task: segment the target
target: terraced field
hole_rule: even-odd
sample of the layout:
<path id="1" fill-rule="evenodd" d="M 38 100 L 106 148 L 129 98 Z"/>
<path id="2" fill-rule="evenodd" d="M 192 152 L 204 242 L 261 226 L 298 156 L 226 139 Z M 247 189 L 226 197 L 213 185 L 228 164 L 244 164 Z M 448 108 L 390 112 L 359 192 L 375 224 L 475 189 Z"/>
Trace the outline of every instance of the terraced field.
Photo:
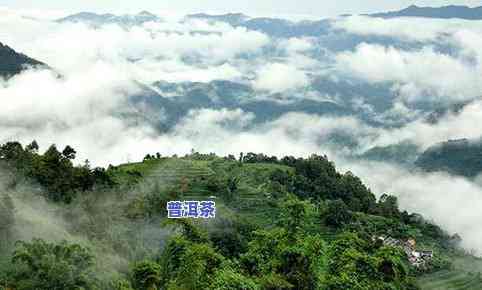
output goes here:
<path id="1" fill-rule="evenodd" d="M 424 276 L 419 280 L 419 284 L 421 289 L 432 290 L 478 290 L 482 289 L 482 279 L 480 273 L 472 273 L 459 270 L 442 271 L 429 275 Z"/>
<path id="2" fill-rule="evenodd" d="M 435 290 L 469 290 L 482 289 L 482 278 L 480 273 L 482 272 L 482 259 L 460 252 L 459 254 L 452 257 L 453 270 L 446 270 L 423 276 L 419 280 L 419 284 L 422 289 Z"/>
<path id="3" fill-rule="evenodd" d="M 290 168 L 281 165 L 269 164 L 264 164 L 260 163 L 256 164 L 250 164 L 246 163 L 241 166 L 234 168 L 232 173 L 240 180 L 237 191 L 236 190 L 237 197 L 236 201 L 230 205 L 231 207 L 244 216 L 254 220 L 260 224 L 268 226 L 274 223 L 278 214 L 277 209 L 272 203 L 272 199 L 266 194 L 267 181 L 272 172 L 277 169 L 286 170 L 290 170 Z"/>
<path id="4" fill-rule="evenodd" d="M 204 200 L 210 198 L 213 194 L 204 188 L 194 185 L 192 181 L 198 179 L 205 179 L 215 174 L 213 170 L 208 166 L 209 162 L 177 159 L 169 159 L 161 164 L 156 168 L 151 169 L 145 176 L 145 180 L 149 182 L 154 182 L 164 185 L 170 186 L 174 185 L 180 187 L 182 194 L 182 198 L 185 200 Z"/>
<path id="5" fill-rule="evenodd" d="M 222 168 L 218 168 L 215 161 L 203 161 L 175 158 L 165 158 L 161 159 L 149 160 L 140 163 L 132 163 L 119 166 L 119 172 L 135 171 L 142 175 L 140 186 L 160 189 L 173 186 L 180 189 L 179 199 L 186 200 L 216 200 L 218 207 L 222 207 L 224 213 L 233 212 L 240 214 L 247 218 L 254 220 L 259 224 L 268 226 L 275 224 L 278 216 L 278 210 L 269 194 L 267 189 L 269 177 L 276 169 L 290 171 L 294 169 L 283 165 L 258 163 L 254 164 L 239 164 L 235 162 L 221 164 Z M 229 203 L 229 209 L 225 207 L 221 199 L 215 197 L 217 192 L 212 192 L 207 189 L 200 180 L 210 178 L 217 174 L 225 174 L 227 171 L 238 180 L 235 199 Z M 335 234 L 327 232 L 326 239 L 331 241 Z M 316 219 L 314 227 L 320 229 L 319 219 Z"/>

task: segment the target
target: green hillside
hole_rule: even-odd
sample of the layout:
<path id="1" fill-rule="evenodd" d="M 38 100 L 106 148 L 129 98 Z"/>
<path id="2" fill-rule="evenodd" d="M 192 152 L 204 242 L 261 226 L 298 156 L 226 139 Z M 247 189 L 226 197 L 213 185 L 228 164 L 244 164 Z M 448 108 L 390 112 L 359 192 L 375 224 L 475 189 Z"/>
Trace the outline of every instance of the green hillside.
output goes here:
<path id="1" fill-rule="evenodd" d="M 260 154 L 249 153 L 238 158 L 194 153 L 181 157 L 146 156 L 143 162 L 124 164 L 107 168 L 91 168 L 88 162 L 81 166 L 74 166 L 76 151 L 68 146 L 61 151 L 54 145 L 42 154 L 35 142 L 26 146 L 12 142 L 0 146 L 0 162 L 8 176 L 0 193 L 0 289 L 146 289 L 449 289 L 470 289 L 479 285 L 478 260 L 457 250 L 458 236 L 451 236 L 419 215 L 400 211 L 395 197 L 386 195 L 378 200 L 359 178 L 348 172 L 338 172 L 334 164 L 325 156 L 314 155 L 308 158 L 285 157 L 281 159 Z M 167 219 L 167 202 L 184 200 L 216 201 L 216 219 Z M 410 262 L 405 248 L 409 240 L 416 240 L 410 251 L 429 251 L 433 257 Z"/>

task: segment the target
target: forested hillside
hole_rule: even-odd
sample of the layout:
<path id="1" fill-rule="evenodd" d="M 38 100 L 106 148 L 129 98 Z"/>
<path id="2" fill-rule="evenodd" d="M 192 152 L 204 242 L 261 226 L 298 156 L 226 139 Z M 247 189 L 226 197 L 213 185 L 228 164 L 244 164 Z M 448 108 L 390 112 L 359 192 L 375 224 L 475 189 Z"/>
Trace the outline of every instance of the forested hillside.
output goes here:
<path id="1" fill-rule="evenodd" d="M 25 55 L 17 52 L 8 46 L 5 45 L 0 42 L 0 77 L 9 77 L 19 73 L 25 69 L 30 66 L 45 66 L 44 64 Z"/>
<path id="2" fill-rule="evenodd" d="M 472 178 L 476 176 L 482 172 L 482 144 L 480 140 L 471 140 L 463 139 L 461 140 L 452 140 L 435 145 L 426 150 L 416 161 L 416 165 L 426 171 L 432 172 L 437 171 L 445 171 L 454 174 Z"/>
<path id="3" fill-rule="evenodd" d="M 248 153 L 235 158 L 195 153 L 182 157 L 163 157 L 158 153 L 148 154 L 143 162 L 91 169 L 88 160 L 81 166 L 74 166 L 76 151 L 69 146 L 61 150 L 54 145 L 41 154 L 36 142 L 26 146 L 11 141 L 0 147 L 1 176 L 0 273 L 0 289 L 275 289 L 419 289 L 419 279 L 424 284 L 439 271 L 452 272 L 452 259 L 469 257 L 457 248 L 460 237 L 449 235 L 419 215 L 400 211 L 395 196 L 383 195 L 379 200 L 352 172 L 340 173 L 325 156 L 314 155 L 306 159 L 287 156 L 281 159 L 260 154 Z M 167 220 L 166 203 L 173 200 L 215 200 L 217 207 L 217 217 L 210 221 L 191 219 Z M 415 240 L 414 250 L 430 250 L 434 258 L 413 263 L 400 242 Z"/>

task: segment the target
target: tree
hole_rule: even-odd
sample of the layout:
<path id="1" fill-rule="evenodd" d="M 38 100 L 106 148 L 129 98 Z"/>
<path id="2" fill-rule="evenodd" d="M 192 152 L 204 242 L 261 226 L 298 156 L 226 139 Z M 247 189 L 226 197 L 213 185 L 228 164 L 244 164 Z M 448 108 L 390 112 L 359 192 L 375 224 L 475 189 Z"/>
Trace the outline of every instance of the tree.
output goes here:
<path id="1" fill-rule="evenodd" d="M 72 160 L 74 160 L 76 158 L 76 154 L 77 152 L 70 146 L 68 144 L 62 152 L 62 155 L 66 158 Z"/>
<path id="2" fill-rule="evenodd" d="M 149 154 L 147 154 L 144 158 L 143 160 L 146 161 L 153 159 L 153 158 L 154 157 Z"/>
<path id="3" fill-rule="evenodd" d="M 76 188 L 72 185 L 73 177 L 73 165 L 69 157 L 72 157 L 73 149 L 67 147 L 64 151 L 66 153 L 60 153 L 55 145 L 52 145 L 40 158 L 39 162 L 35 164 L 35 169 L 33 173 L 34 177 L 41 185 L 45 187 L 48 192 L 47 196 L 56 202 L 63 201 L 68 203 L 72 200 L 74 192 Z"/>
<path id="4" fill-rule="evenodd" d="M 0 196 L 0 250 L 4 250 L 8 248 L 10 244 L 11 240 L 12 229 L 15 221 L 15 210 L 12 198 L 7 194 L 2 195 L 4 196 Z"/>
<path id="5" fill-rule="evenodd" d="M 191 220 L 185 219 L 171 219 L 167 221 L 166 220 L 165 225 L 171 225 L 176 226 L 180 228 L 182 233 L 182 236 L 189 241 L 199 243 L 204 243 L 208 242 L 208 236 L 207 232 L 199 227 L 193 222 Z"/>
<path id="6" fill-rule="evenodd" d="M 109 289 L 118 290 L 134 290 L 131 285 L 131 284 L 128 280 L 122 279 L 118 280 L 117 280 L 110 283 L 110 285 Z"/>
<path id="7" fill-rule="evenodd" d="M 386 282 L 391 282 L 402 281 L 406 279 L 408 275 L 409 271 L 407 266 L 404 262 L 406 258 L 405 254 L 399 249 L 392 247 L 383 247 L 376 253 L 378 271 L 383 274 L 382 279 Z"/>
<path id="8" fill-rule="evenodd" d="M 177 274 L 169 285 L 174 285 L 179 289 L 191 290 L 204 289 L 208 289 L 212 284 L 216 272 L 223 268 L 223 264 L 225 261 L 224 257 L 218 253 L 208 244 L 190 243 L 182 254 L 182 261 L 184 261 L 176 271 Z"/>
<path id="9" fill-rule="evenodd" d="M 226 197 L 227 201 L 232 201 L 235 197 L 236 192 L 238 189 L 239 179 L 235 177 L 229 177 L 227 180 L 227 193 Z"/>
<path id="10" fill-rule="evenodd" d="M 212 284 L 210 289 L 217 290 L 257 290 L 261 289 L 259 285 L 252 279 L 244 275 L 238 271 L 229 268 L 223 269 L 217 272 L 214 278 L 213 286 Z"/>
<path id="11" fill-rule="evenodd" d="M 281 217 L 279 220 L 279 225 L 284 227 L 287 231 L 290 239 L 295 239 L 297 234 L 302 232 L 303 228 L 307 226 L 307 217 L 309 213 L 312 210 L 310 202 L 302 201 L 291 195 L 288 199 L 281 204 Z"/>
<path id="12" fill-rule="evenodd" d="M 225 258 L 214 250 L 209 243 L 202 243 L 190 241 L 182 236 L 174 236 L 168 243 L 164 250 L 160 259 L 160 264 L 162 269 L 161 280 L 161 284 L 166 289 L 181 289 L 186 290 L 207 289 L 212 285 L 215 275 L 218 270 L 222 269 L 225 262 Z"/>
<path id="13" fill-rule="evenodd" d="M 309 238 L 311 239 L 302 240 L 303 245 L 290 246 L 283 249 L 280 255 L 281 256 L 279 270 L 288 282 L 292 285 L 294 289 L 319 289 L 322 280 L 323 264 L 325 258 L 324 245 L 323 241 L 319 238 Z M 308 241 L 312 243 L 311 245 L 306 244 Z"/>
<path id="14" fill-rule="evenodd" d="M 64 241 L 58 244 L 49 243 L 39 239 L 35 239 L 31 242 L 17 242 L 17 246 L 13 254 L 12 263 L 17 269 L 12 280 L 15 289 L 20 290 L 27 290 L 34 289 L 41 290 L 64 289 L 68 290 L 83 289 L 96 289 L 96 281 L 95 281 L 92 268 L 94 264 L 94 258 L 87 249 L 77 244 L 70 244 Z"/>
<path id="15" fill-rule="evenodd" d="M 143 261 L 143 262 L 136 264 L 133 270 L 133 274 L 134 286 L 139 290 L 157 290 L 159 286 L 161 279 L 160 277 L 161 273 L 161 267 L 156 263 L 149 261 Z"/>
<path id="16" fill-rule="evenodd" d="M 8 172 L 11 172 L 11 180 L 9 188 L 13 188 L 19 183 L 25 181 L 30 182 L 34 182 L 41 186 L 45 191 L 46 196 L 50 199 L 57 202 L 71 202 L 78 192 L 84 192 L 92 189 L 97 182 L 104 187 L 113 187 L 115 184 L 106 173 L 104 169 L 100 170 L 96 169 L 92 170 L 88 162 L 83 166 L 74 166 L 71 160 L 75 159 L 76 151 L 70 146 L 66 146 L 64 150 L 60 153 L 55 145 L 51 145 L 44 154 L 38 154 L 38 144 L 34 141 L 23 149 L 22 145 L 17 142 L 9 142 L 0 146 L 0 159 Z"/>
<path id="17" fill-rule="evenodd" d="M 351 172 L 347 172 L 339 178 L 337 187 L 331 195 L 330 198 L 333 199 L 340 199 L 344 201 L 351 211 L 359 211 L 367 213 L 371 211 L 375 207 L 376 203 L 376 199 L 372 192 L 363 184 L 361 180 L 352 173 Z"/>
<path id="18" fill-rule="evenodd" d="M 271 230 L 261 230 L 255 232 L 255 236 L 249 244 L 248 251 L 240 256 L 240 260 L 241 264 L 247 273 L 257 278 L 263 289 L 321 289 L 326 262 L 326 247 L 321 237 L 315 235 L 310 236 L 305 233 L 296 237 L 295 242 L 290 238 L 287 229 L 275 228 Z"/>
<path id="19" fill-rule="evenodd" d="M 39 147 L 38 143 L 34 140 L 34 141 L 25 147 L 26 151 L 33 153 L 37 153 L 39 149 Z"/>
<path id="20" fill-rule="evenodd" d="M 361 290 L 370 289 L 378 290 L 393 289 L 418 289 L 408 277 L 408 269 L 405 263 L 406 258 L 402 250 L 391 247 L 382 247 L 378 249 L 370 242 L 362 239 L 355 233 L 343 233 L 332 243 L 329 249 L 329 260 L 325 282 L 323 289 L 335 290 L 342 289 L 357 289 Z"/>
<path id="21" fill-rule="evenodd" d="M 337 228 L 339 228 L 346 224 L 350 221 L 352 217 L 351 213 L 345 203 L 341 200 L 337 200 L 328 202 L 327 209 L 325 213 L 323 213 L 323 218 L 325 219 L 325 223 L 330 226 Z"/>
<path id="22" fill-rule="evenodd" d="M 385 194 L 383 195 L 382 195 L 377 205 L 377 213 L 382 216 L 384 216 L 390 218 L 400 218 L 401 214 L 398 207 L 398 201 L 397 197 Z"/>
<path id="23" fill-rule="evenodd" d="M 375 259 L 366 253 L 368 245 L 365 241 L 361 239 L 354 233 L 344 233 L 337 238 L 332 244 L 329 249 L 329 261 L 327 271 L 328 273 L 324 289 L 336 290 L 341 289 L 385 289 L 383 286 L 378 284 L 376 279 L 377 273 L 376 263 Z"/>
<path id="24" fill-rule="evenodd" d="M 241 255 L 240 260 L 247 272 L 257 277 L 263 289 L 320 289 L 323 278 L 325 259 L 325 244 L 319 236 L 308 234 L 307 228 L 310 223 L 310 215 L 314 208 L 309 202 L 300 200 L 293 196 L 289 196 L 281 205 L 281 216 L 277 227 L 269 230 L 259 230 L 254 233 L 254 237 L 249 244 L 247 252 Z"/>
<path id="25" fill-rule="evenodd" d="M 231 218 L 219 217 L 214 222 L 213 230 L 209 231 L 210 239 L 214 246 L 223 256 L 231 258 L 236 258 L 247 250 L 248 244 L 253 235 L 252 233 L 258 228 L 254 223 L 240 216 L 237 215 Z"/>
<path id="26" fill-rule="evenodd" d="M 250 275 L 261 276 L 275 271 L 276 265 L 279 263 L 278 256 L 280 249 L 285 244 L 286 234 L 286 230 L 279 228 L 275 228 L 270 230 L 261 230 L 255 231 L 253 239 L 249 242 L 247 251 L 240 256 L 240 262 L 242 263 L 243 267 Z"/>

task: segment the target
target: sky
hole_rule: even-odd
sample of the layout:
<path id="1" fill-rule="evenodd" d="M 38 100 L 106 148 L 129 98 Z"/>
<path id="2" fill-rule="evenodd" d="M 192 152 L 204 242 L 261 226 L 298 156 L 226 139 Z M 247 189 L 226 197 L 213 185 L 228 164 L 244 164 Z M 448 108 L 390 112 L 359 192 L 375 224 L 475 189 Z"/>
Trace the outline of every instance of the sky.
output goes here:
<path id="1" fill-rule="evenodd" d="M 261 15 L 272 16 L 276 15 L 283 16 L 294 16 L 321 17 L 334 16 L 342 14 L 355 14 L 400 9 L 413 4 L 423 6 L 461 5 L 476 6 L 482 6 L 482 1 L 468 0 L 456 0 L 452 1 L 432 0 L 417 1 L 409 0 L 350 0 L 336 1 L 302 0 L 295 1 L 289 0 L 246 0 L 242 1 L 210 0 L 179 0 L 173 1 L 161 0 L 139 0 L 135 1 L 125 0 L 41 0 L 0 0 L 0 6 L 5 6 L 11 8 L 34 9 L 63 10 L 71 12 L 85 11 L 108 12 L 137 12 L 143 10 L 149 10 L 156 12 L 166 11 L 179 13 L 200 12 L 241 12 L 255 16 Z"/>

